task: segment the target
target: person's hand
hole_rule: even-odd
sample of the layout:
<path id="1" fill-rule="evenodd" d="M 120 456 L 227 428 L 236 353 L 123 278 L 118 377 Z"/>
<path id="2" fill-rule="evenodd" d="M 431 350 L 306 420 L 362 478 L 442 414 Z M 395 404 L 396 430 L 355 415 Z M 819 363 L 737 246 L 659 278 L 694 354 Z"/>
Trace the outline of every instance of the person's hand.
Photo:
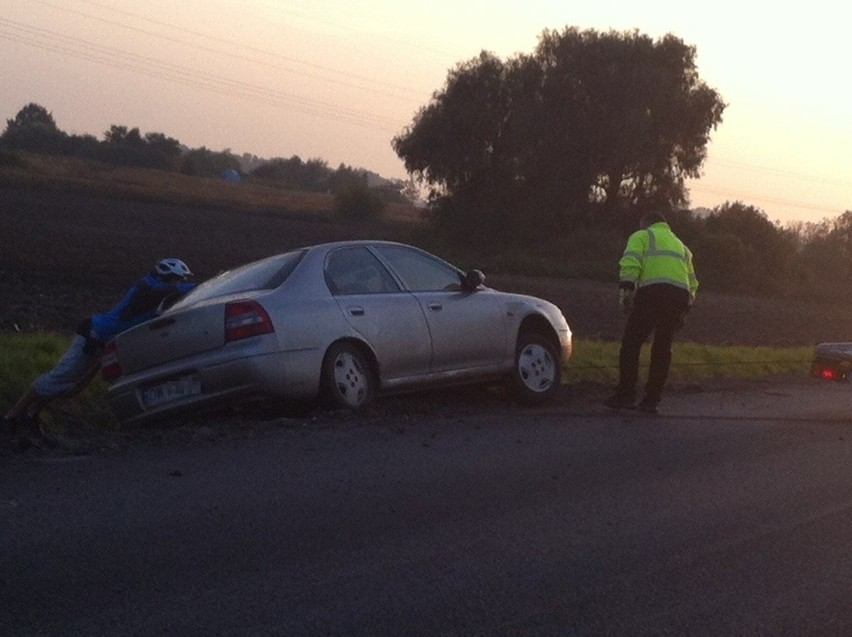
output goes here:
<path id="1" fill-rule="evenodd" d="M 621 288 L 619 291 L 619 302 L 625 314 L 629 314 L 632 310 L 633 306 L 633 298 L 634 294 L 633 290 Z"/>

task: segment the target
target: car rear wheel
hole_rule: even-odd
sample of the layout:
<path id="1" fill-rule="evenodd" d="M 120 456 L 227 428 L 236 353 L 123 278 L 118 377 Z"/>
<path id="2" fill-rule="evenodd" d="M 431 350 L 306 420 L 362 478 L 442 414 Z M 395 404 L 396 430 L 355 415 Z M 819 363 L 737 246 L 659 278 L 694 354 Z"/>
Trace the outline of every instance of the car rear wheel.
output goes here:
<path id="1" fill-rule="evenodd" d="M 334 406 L 352 410 L 358 410 L 370 403 L 373 398 L 375 390 L 375 380 L 366 357 L 358 346 L 350 343 L 340 342 L 331 346 L 326 354 L 323 364 L 323 388 L 326 398 Z"/>
<path id="2" fill-rule="evenodd" d="M 561 372 L 558 353 L 554 344 L 546 338 L 536 333 L 522 333 L 518 338 L 516 349 L 515 362 L 510 379 L 510 388 L 518 401 L 527 405 L 535 405 L 543 403 L 552 398 L 558 389 L 561 377 Z"/>

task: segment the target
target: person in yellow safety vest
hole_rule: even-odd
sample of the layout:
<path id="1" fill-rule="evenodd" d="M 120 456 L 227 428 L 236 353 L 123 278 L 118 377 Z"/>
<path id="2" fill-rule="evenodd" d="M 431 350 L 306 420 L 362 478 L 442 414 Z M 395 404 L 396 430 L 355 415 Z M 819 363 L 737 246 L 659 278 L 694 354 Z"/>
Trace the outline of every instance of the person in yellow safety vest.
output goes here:
<path id="1" fill-rule="evenodd" d="M 631 235 L 619 263 L 620 269 L 619 300 L 625 312 L 629 314 L 622 340 L 619 357 L 619 383 L 613 396 L 606 401 L 606 406 L 617 409 L 632 409 L 636 407 L 636 389 L 641 348 L 648 337 L 654 332 L 650 366 L 644 397 L 637 407 L 649 413 L 656 413 L 671 362 L 671 346 L 676 332 L 683 324 L 685 315 L 694 301 L 698 285 L 693 266 L 692 253 L 672 231 L 663 215 L 657 211 L 643 215 L 639 224 L 640 229 Z"/>

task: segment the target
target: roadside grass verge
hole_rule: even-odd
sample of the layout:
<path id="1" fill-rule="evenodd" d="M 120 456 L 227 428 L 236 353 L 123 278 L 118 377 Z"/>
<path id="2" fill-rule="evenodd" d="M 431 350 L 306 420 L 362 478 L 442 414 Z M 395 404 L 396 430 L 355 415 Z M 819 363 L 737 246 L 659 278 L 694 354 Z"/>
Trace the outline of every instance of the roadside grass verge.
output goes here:
<path id="1" fill-rule="evenodd" d="M 790 347 L 766 347 L 720 346 L 686 342 L 676 342 L 673 346 L 673 353 L 669 379 L 673 381 L 732 378 L 756 378 L 797 371 L 807 372 L 814 349 L 808 346 Z M 563 368 L 563 382 L 590 381 L 618 383 L 618 360 L 620 344 L 615 342 L 575 340 L 572 358 Z M 650 345 L 645 345 L 640 356 L 640 380 L 647 371 L 650 358 Z"/>
<path id="2" fill-rule="evenodd" d="M 52 367 L 64 353 L 70 342 L 69 337 L 51 333 L 31 333 L 21 334 L 0 332 L 0 403 L 4 414 L 31 385 L 34 379 Z M 72 400 L 58 400 L 42 412 L 42 419 L 48 427 L 61 427 L 66 420 L 102 428 L 113 428 L 116 422 L 109 410 L 106 397 L 106 384 L 97 376 L 84 391 Z"/>
<path id="3" fill-rule="evenodd" d="M 807 372 L 813 349 L 805 346 L 780 348 L 769 347 L 719 346 L 685 342 L 674 344 L 670 380 L 675 381 L 696 381 L 704 379 L 756 378 L 791 372 Z M 0 333 L 0 403 L 4 412 L 25 392 L 36 377 L 51 368 L 64 352 L 70 341 L 69 337 L 51 333 Z M 56 401 L 43 412 L 43 420 L 48 426 L 61 428 L 68 422 L 99 428 L 116 428 L 116 422 L 109 409 L 107 401 L 107 385 L 97 376 L 85 391 L 73 399 Z M 563 382 L 567 384 L 583 381 L 601 382 L 613 384 L 617 382 L 619 343 L 588 340 L 575 340 L 573 357 L 563 369 Z M 650 349 L 647 345 L 642 351 L 640 377 L 647 372 Z"/>

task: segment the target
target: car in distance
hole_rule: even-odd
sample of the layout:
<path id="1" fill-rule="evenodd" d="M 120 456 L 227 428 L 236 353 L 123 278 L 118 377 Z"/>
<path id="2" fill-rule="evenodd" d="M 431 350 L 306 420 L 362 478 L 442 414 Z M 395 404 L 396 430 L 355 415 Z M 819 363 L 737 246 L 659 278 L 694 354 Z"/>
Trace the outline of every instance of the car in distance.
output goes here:
<path id="1" fill-rule="evenodd" d="M 106 345 L 102 365 L 103 378 L 109 382 L 108 401 L 119 420 L 131 423 L 246 395 L 271 395 L 294 400 L 322 399 L 339 407 L 358 410 L 380 394 L 460 383 L 504 381 L 520 403 L 532 405 L 549 400 L 558 389 L 562 364 L 571 356 L 572 333 L 562 313 L 554 304 L 540 298 L 497 291 L 484 286 L 484 275 L 478 270 L 463 272 L 434 255 L 412 246 L 386 241 L 344 241 L 306 247 L 244 265 L 207 280 L 154 319 L 122 333 Z"/>
<path id="2" fill-rule="evenodd" d="M 810 369 L 810 375 L 824 380 L 845 381 L 852 367 L 852 342 L 827 342 L 816 345 Z"/>

